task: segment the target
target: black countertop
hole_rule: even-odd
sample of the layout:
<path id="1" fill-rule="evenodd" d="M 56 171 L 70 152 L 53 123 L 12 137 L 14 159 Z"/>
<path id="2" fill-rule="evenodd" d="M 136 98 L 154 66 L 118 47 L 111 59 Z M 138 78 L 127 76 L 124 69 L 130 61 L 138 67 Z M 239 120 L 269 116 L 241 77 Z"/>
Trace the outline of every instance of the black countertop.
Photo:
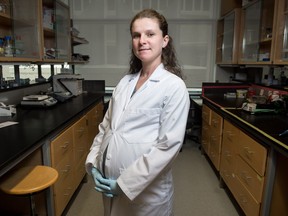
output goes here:
<path id="1" fill-rule="evenodd" d="M 288 137 L 280 137 L 279 134 L 288 129 L 288 117 L 287 115 L 271 113 L 252 114 L 243 110 L 240 108 L 243 102 L 243 99 L 227 98 L 223 96 L 215 95 L 212 94 L 203 96 L 204 102 L 209 103 L 213 106 L 220 108 L 219 111 L 221 111 L 224 116 L 232 121 L 245 131 L 249 133 L 254 138 L 263 144 L 265 144 L 274 148 L 284 154 L 288 156 Z"/>
<path id="2" fill-rule="evenodd" d="M 91 107 L 101 100 L 103 100 L 104 94 L 100 93 L 84 93 L 76 97 L 74 97 L 63 103 L 58 103 L 54 106 L 45 108 L 25 108 L 17 107 L 17 114 L 11 117 L 0 117 L 0 122 L 11 121 L 19 122 L 20 123 L 8 127 L 0 128 L 0 140 L 1 138 L 0 147 L 0 176 L 1 176 L 18 163 L 24 157 L 40 146 L 44 144 L 46 138 L 50 136 L 58 130 L 64 127 L 78 116 L 82 115 Z"/>

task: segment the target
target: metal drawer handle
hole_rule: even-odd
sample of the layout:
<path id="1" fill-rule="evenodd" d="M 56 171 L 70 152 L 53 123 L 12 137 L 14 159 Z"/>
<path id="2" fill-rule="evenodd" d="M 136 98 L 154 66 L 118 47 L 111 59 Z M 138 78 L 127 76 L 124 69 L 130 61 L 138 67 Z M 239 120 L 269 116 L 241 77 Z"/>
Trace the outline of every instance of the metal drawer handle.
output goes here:
<path id="1" fill-rule="evenodd" d="M 224 157 L 229 157 L 233 156 L 229 153 L 231 152 L 227 150 L 228 151 L 225 151 L 224 155 L 226 156 Z"/>
<path id="2" fill-rule="evenodd" d="M 251 159 L 251 158 L 254 153 L 254 151 L 249 150 L 249 147 L 244 147 L 244 152 L 247 157 L 247 158 Z"/>
<path id="3" fill-rule="evenodd" d="M 66 167 L 67 169 L 60 170 L 62 171 L 62 173 L 66 173 L 70 172 L 70 165 L 66 165 Z"/>
<path id="4" fill-rule="evenodd" d="M 248 202 L 245 195 L 243 194 L 238 195 L 240 196 L 241 202 L 241 203 L 245 204 L 248 203 Z"/>
<path id="5" fill-rule="evenodd" d="M 81 133 L 86 130 L 82 127 L 76 130 L 80 133 Z"/>
<path id="6" fill-rule="evenodd" d="M 230 131 L 225 132 L 227 133 L 227 137 L 231 142 L 233 140 L 234 134 Z"/>
<path id="7" fill-rule="evenodd" d="M 248 184 L 249 184 L 249 181 L 253 178 L 247 175 L 246 174 L 245 172 L 241 172 L 241 174 L 240 175 L 243 180 Z"/>
<path id="8" fill-rule="evenodd" d="M 69 141 L 67 141 L 63 144 L 65 145 L 61 145 L 61 149 L 62 148 L 66 150 L 67 149 L 69 145 Z"/>

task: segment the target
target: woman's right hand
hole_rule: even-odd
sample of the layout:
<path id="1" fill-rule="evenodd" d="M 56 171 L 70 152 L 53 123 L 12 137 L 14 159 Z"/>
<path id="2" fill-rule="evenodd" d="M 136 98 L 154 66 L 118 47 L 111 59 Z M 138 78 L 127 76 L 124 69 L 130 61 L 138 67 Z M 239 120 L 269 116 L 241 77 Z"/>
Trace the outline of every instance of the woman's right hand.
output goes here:
<path id="1" fill-rule="evenodd" d="M 110 187 L 105 184 L 103 184 L 103 180 L 105 183 L 105 180 L 100 172 L 97 168 L 93 167 L 92 168 L 91 173 L 96 187 L 94 188 L 98 191 L 103 193 L 107 193 L 106 192 L 111 190 Z"/>

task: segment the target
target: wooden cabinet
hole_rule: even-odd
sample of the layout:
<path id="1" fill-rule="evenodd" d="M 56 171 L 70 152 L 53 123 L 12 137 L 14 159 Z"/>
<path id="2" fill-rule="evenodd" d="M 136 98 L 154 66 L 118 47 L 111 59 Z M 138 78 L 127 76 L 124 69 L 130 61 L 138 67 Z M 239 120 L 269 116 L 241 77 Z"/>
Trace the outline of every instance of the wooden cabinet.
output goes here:
<path id="1" fill-rule="evenodd" d="M 87 149 L 90 149 L 91 146 L 95 137 L 98 133 L 99 131 L 98 126 L 101 122 L 103 118 L 103 113 L 104 107 L 103 103 L 99 103 L 99 104 L 88 112 L 86 116 L 87 120 L 88 130 L 88 134 Z"/>
<path id="2" fill-rule="evenodd" d="M 222 132 L 223 118 L 218 114 L 207 106 L 203 104 L 202 111 L 202 146 L 204 150 L 205 151 L 217 170 L 219 170 L 220 160 L 221 145 L 222 139 Z"/>
<path id="3" fill-rule="evenodd" d="M 242 9 L 241 22 L 240 41 L 239 64 L 272 64 L 273 60 L 273 40 L 274 24 L 275 20 L 274 18 L 275 4 L 275 0 L 258 0 L 246 5 Z"/>
<path id="4" fill-rule="evenodd" d="M 217 24 L 217 31 L 216 52 L 216 63 L 219 64 L 236 64 L 238 63 L 239 41 L 239 37 L 240 27 L 239 29 L 241 18 L 241 10 L 242 9 L 238 8 L 232 11 L 220 19 L 219 20 Z"/>
<path id="5" fill-rule="evenodd" d="M 236 0 L 230 2 L 230 1 L 223 0 L 221 3 L 221 17 L 218 21 L 217 30 L 216 59 L 216 63 L 222 65 L 228 64 L 261 65 L 288 65 L 288 44 L 287 39 L 288 17 L 288 0 L 258 0 L 248 1 L 244 6 L 240 7 Z M 237 13 L 241 10 L 240 14 Z"/>
<path id="6" fill-rule="evenodd" d="M 54 199 L 55 215 L 61 215 L 65 207 L 73 194 L 73 178 L 74 180 L 73 171 L 74 166 L 73 159 L 73 126 L 68 128 L 51 142 L 51 166 L 57 170 L 59 174 L 58 180 L 56 182 L 53 187 Z"/>
<path id="7" fill-rule="evenodd" d="M 1 8 L 0 15 L 0 35 L 1 41 L 3 38 L 3 43 L 5 43 L 5 35 L 11 37 L 12 52 L 12 56 L 0 55 L 0 62 L 30 62 L 37 61 L 41 60 L 42 53 L 41 52 L 41 38 L 39 37 L 40 27 L 39 22 L 40 12 L 39 8 L 40 8 L 41 1 L 33 0 L 22 1 L 20 0 L 1 0 L 0 3 Z"/>
<path id="8" fill-rule="evenodd" d="M 55 0 L 43 0 L 42 9 L 42 21 L 41 23 L 43 27 L 42 37 L 43 43 L 43 60 L 50 62 L 67 62 L 71 61 L 71 46 L 70 25 L 70 11 L 68 6 L 58 0 L 54 1 Z M 50 16 L 52 16 L 52 20 L 48 20 Z"/>
<path id="9" fill-rule="evenodd" d="M 73 160 L 74 164 L 74 170 L 73 168 L 74 175 L 73 182 L 74 180 L 73 186 L 73 190 L 76 190 L 79 184 L 85 175 L 86 171 L 85 170 L 85 162 L 87 155 L 88 151 L 87 147 L 88 139 L 88 128 L 86 118 L 84 115 L 81 119 L 76 122 L 73 126 L 73 138 L 74 138 L 73 142 L 74 158 Z"/>
<path id="10" fill-rule="evenodd" d="M 275 64 L 279 64 L 284 65 L 288 64 L 288 43 L 287 39 L 288 35 L 288 0 L 278 0 L 277 3 L 277 11 L 276 16 L 277 22 L 276 29 L 274 32 L 275 41 L 274 62 Z"/>
<path id="11" fill-rule="evenodd" d="M 220 158 L 222 139 L 222 135 L 223 119 L 221 116 L 214 111 L 211 111 L 211 117 L 210 136 L 210 145 L 208 153 L 208 155 L 210 158 L 216 169 L 217 170 L 219 171 L 220 162 Z"/>
<path id="12" fill-rule="evenodd" d="M 68 6 L 59 0 L 29 0 L 25 1 L 17 0 L 0 0 L 0 38 L 5 38 L 5 36 L 11 37 L 12 55 L 8 56 L 4 56 L 0 54 L 0 62 L 6 62 L 66 62 L 70 61 L 71 57 L 70 16 L 70 11 Z"/>
<path id="13" fill-rule="evenodd" d="M 237 149 L 239 138 L 239 130 L 226 120 L 224 120 L 223 131 L 223 136 L 222 149 L 220 167 L 220 174 L 226 184 L 229 188 L 233 187 L 235 179 L 235 175 L 236 159 Z"/>
<path id="14" fill-rule="evenodd" d="M 223 138 L 221 159 L 220 174 L 226 184 L 232 193 L 245 214 L 250 216 L 259 215 L 263 195 L 263 191 L 265 180 L 265 176 L 267 156 L 267 149 L 239 129 L 228 121 L 224 120 Z"/>
<path id="15" fill-rule="evenodd" d="M 276 166 L 275 181 L 274 179 L 273 191 L 271 201 L 271 205 L 270 214 L 268 215 L 275 216 L 284 216 L 288 215 L 288 207 L 287 203 L 288 197 L 288 183 L 287 185 L 288 179 L 288 174 L 287 170 L 288 158 L 281 154 L 277 154 Z"/>
<path id="16" fill-rule="evenodd" d="M 55 207 L 54 212 L 56 216 L 61 215 L 86 173 L 85 168 L 85 162 L 91 143 L 92 136 L 96 135 L 98 131 L 98 124 L 102 121 L 103 115 L 103 103 L 101 102 L 91 109 L 76 122 L 72 125 L 67 128 L 53 140 L 50 145 L 51 151 L 51 166 L 55 168 L 59 173 L 59 177 L 57 181 L 53 187 L 54 207 Z"/>
<path id="17" fill-rule="evenodd" d="M 205 153 L 207 153 L 209 152 L 210 140 L 210 133 L 211 119 L 211 109 L 207 106 L 204 104 L 203 103 L 202 110 L 202 137 L 201 142 L 202 148 Z"/>

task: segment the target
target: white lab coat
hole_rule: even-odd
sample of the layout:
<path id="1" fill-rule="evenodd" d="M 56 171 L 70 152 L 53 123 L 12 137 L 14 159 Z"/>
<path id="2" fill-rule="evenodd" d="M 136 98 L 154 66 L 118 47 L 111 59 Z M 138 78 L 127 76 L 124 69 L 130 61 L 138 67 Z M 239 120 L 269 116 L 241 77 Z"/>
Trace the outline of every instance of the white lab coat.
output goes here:
<path id="1" fill-rule="evenodd" d="M 188 92 L 184 83 L 180 78 L 164 69 L 163 64 L 160 64 L 147 81 L 143 84 L 141 88 L 132 95 L 141 72 L 124 76 L 115 89 L 102 123 L 99 126 L 99 133 L 95 138 L 86 161 L 86 168 L 88 173 L 90 173 L 92 165 L 98 168 L 108 178 L 116 179 L 123 193 L 111 199 L 103 196 L 105 215 L 118 216 L 166 216 L 173 215 L 172 211 L 173 199 L 173 184 L 171 168 L 171 164 L 177 155 L 182 145 L 185 131 L 190 102 Z M 102 169 L 103 165 L 103 154 L 108 144 L 104 170 Z"/>

